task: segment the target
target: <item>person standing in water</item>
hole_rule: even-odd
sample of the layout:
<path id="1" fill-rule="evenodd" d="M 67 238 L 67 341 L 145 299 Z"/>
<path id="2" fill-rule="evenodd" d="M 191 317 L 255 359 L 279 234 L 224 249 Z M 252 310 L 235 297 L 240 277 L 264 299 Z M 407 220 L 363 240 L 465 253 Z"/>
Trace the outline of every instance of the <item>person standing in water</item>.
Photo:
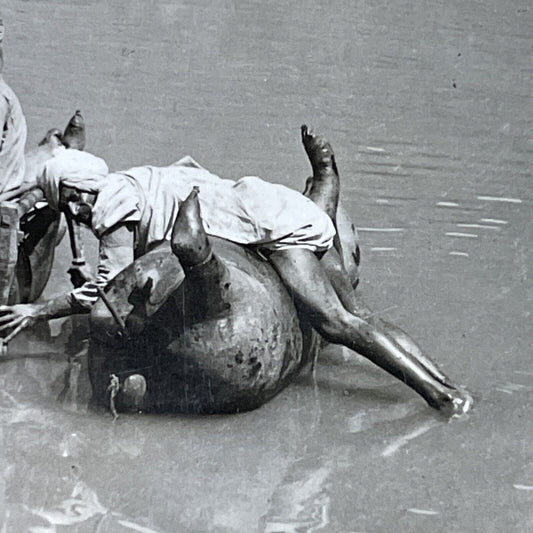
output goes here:
<path id="1" fill-rule="evenodd" d="M 43 189 L 49 205 L 90 228 L 100 241 L 98 276 L 81 287 L 43 303 L 0 307 L 0 332 L 13 328 L 27 327 L 35 322 L 89 311 L 98 298 L 97 286 L 102 287 L 135 259 L 166 239 L 185 268 L 195 268 L 213 260 L 208 234 L 256 248 L 274 267 L 303 315 L 327 341 L 346 346 L 362 355 L 406 384 L 422 396 L 430 406 L 450 416 L 467 412 L 472 404 L 471 396 L 455 387 L 433 362 L 423 355 L 414 342 L 402 331 L 372 317 L 356 300 L 338 252 L 334 246 L 336 212 L 340 187 L 338 170 L 331 145 L 302 126 L 302 141 L 314 172 L 306 196 L 286 187 L 249 176 L 235 181 L 218 178 L 188 156 L 167 167 L 145 166 L 108 174 L 105 161 L 90 154 L 70 150 L 49 161 L 38 181 Z"/>
<path id="2" fill-rule="evenodd" d="M 0 150 L 0 194 L 13 190 L 22 184 L 25 172 L 25 148 L 27 133 L 26 121 L 19 100 L 14 92 L 5 81 L 2 75 L 4 63 L 3 54 L 4 24 L 0 18 L 0 125 L 1 129 Z"/>
<path id="3" fill-rule="evenodd" d="M 58 223 L 43 210 L 34 211 L 35 204 L 43 199 L 43 193 L 37 187 L 36 178 L 41 173 L 45 162 L 67 148 L 83 149 L 85 142 L 85 135 L 83 118 L 78 110 L 72 118 L 63 133 L 57 128 L 49 130 L 37 147 L 29 152 L 25 152 L 27 129 L 25 117 L 20 103 L 15 93 L 2 77 L 4 61 L 3 53 L 4 25 L 0 18 L 0 215 L 2 219 L 0 230 L 0 303 L 35 299 L 42 290 L 48 278 L 48 269 L 51 265 L 52 259 L 43 263 L 35 258 L 41 250 L 55 245 L 55 236 L 58 230 Z M 28 231 L 41 235 L 39 241 L 26 245 Z M 24 272 L 22 286 L 15 287 L 16 283 L 17 271 Z M 31 213 L 32 223 L 26 226 L 27 213 Z M 19 234 L 22 230 L 25 238 L 20 241 Z M 26 271 L 36 266 L 35 261 L 39 264 L 31 273 Z M 28 260 L 27 254 L 34 255 Z M 27 256 L 21 259 L 21 254 Z"/>
<path id="4" fill-rule="evenodd" d="M 54 156 L 56 150 L 71 148 L 83 150 L 85 143 L 85 132 L 83 118 L 78 110 L 72 117 L 63 133 L 57 129 L 50 129 L 38 146 L 47 146 L 47 151 L 43 148 L 38 154 L 30 153 L 28 162 L 25 148 L 27 137 L 27 126 L 25 117 L 19 100 L 12 88 L 7 84 L 2 75 L 4 65 L 3 44 L 5 29 L 3 22 L 0 18 L 0 128 L 1 132 L 0 143 L 0 196 L 13 192 L 16 198 L 32 185 L 36 186 L 35 180 L 38 172 L 43 170 L 37 167 L 47 159 Z M 20 194 L 16 194 L 23 184 L 27 186 Z"/>

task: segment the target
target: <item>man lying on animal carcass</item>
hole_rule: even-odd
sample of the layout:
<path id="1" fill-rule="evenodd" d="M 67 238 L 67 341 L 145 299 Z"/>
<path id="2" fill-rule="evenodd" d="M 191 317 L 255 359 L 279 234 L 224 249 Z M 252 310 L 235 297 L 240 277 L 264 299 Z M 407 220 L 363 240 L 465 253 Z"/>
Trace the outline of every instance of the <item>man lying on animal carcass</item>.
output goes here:
<path id="1" fill-rule="evenodd" d="M 26 327 L 34 322 L 88 311 L 99 296 L 96 286 L 102 287 L 123 268 L 164 240 L 180 245 L 182 266 L 189 267 L 209 261 L 210 247 L 206 234 L 223 238 L 240 244 L 253 245 L 267 258 L 314 327 L 327 341 L 344 345 L 364 356 L 414 389 L 433 407 L 448 415 L 460 414 L 470 410 L 472 399 L 466 392 L 458 390 L 440 370 L 426 357 L 406 334 L 375 317 L 358 306 L 333 241 L 336 233 L 334 222 L 339 193 L 339 177 L 332 148 L 329 143 L 302 126 L 302 140 L 313 170 L 312 182 L 306 196 L 284 186 L 266 182 L 256 177 L 245 177 L 235 181 L 218 178 L 188 156 L 168 167 L 143 166 L 109 174 L 105 161 L 87 153 L 70 150 L 48 162 L 39 180 L 50 205 L 90 228 L 100 241 L 98 273 L 95 280 L 54 299 L 43 303 L 0 307 L 0 330 Z M 182 253 L 192 235 L 190 260 Z M 204 234 L 203 243 L 199 250 L 197 236 Z M 184 211 L 175 223 L 179 209 Z"/>

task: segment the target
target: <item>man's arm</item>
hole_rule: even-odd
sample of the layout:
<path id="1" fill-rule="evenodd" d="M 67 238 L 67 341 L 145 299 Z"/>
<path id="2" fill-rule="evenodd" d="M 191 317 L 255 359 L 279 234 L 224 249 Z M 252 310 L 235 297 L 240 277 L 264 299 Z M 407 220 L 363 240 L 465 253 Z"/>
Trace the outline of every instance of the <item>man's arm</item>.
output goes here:
<path id="1" fill-rule="evenodd" d="M 74 309 L 70 301 L 68 293 L 42 303 L 22 304 L 18 304 L 10 306 L 4 305 L 0 306 L 0 333 L 11 330 L 11 332 L 2 340 L 6 344 L 23 329 L 34 325 L 37 321 L 63 317 L 81 312 L 89 312 Z"/>
<path id="2" fill-rule="evenodd" d="M 22 329 L 32 325 L 37 321 L 54 319 L 75 314 L 88 313 L 98 298 L 98 291 L 97 286 L 104 288 L 110 279 L 132 262 L 134 257 L 134 232 L 132 224 L 119 224 L 104 234 L 100 239 L 98 273 L 95 280 L 87 281 L 83 286 L 45 302 L 7 306 L 0 306 L 0 333 L 7 330 L 18 328 Z"/>
<path id="3" fill-rule="evenodd" d="M 89 311 L 97 300 L 99 296 L 97 287 L 104 288 L 110 280 L 116 276 L 120 271 L 133 262 L 134 258 L 134 225 L 130 223 L 125 223 L 117 225 L 102 235 L 100 239 L 99 252 L 99 259 L 96 278 L 88 281 L 80 287 L 75 289 L 70 293 L 72 306 L 74 307 L 78 306 Z"/>

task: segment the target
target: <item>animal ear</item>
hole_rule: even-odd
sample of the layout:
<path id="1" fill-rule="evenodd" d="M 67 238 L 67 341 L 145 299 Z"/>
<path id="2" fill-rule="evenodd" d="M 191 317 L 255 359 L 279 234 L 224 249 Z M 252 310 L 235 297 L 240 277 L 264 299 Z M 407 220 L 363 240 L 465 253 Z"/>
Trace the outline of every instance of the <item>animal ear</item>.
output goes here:
<path id="1" fill-rule="evenodd" d="M 58 140 L 62 144 L 64 144 L 63 137 L 63 135 L 59 129 L 54 129 L 52 133 L 52 136 Z"/>
<path id="2" fill-rule="evenodd" d="M 42 146 L 51 143 L 52 140 L 54 144 L 64 145 L 61 131 L 56 128 L 49 129 L 43 138 L 37 145 Z"/>

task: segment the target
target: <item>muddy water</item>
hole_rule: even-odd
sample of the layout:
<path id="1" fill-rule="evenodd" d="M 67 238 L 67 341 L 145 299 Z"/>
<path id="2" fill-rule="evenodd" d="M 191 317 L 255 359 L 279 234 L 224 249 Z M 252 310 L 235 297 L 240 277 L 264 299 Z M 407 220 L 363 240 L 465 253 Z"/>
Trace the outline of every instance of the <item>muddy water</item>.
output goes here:
<path id="1" fill-rule="evenodd" d="M 89 125 L 89 149 L 105 157 L 112 168 L 171 162 L 188 153 L 224 177 L 255 174 L 300 188 L 309 170 L 298 137 L 298 125 L 308 121 L 332 140 L 343 177 L 343 201 L 361 229 L 364 269 L 361 290 L 377 312 L 406 328 L 455 380 L 472 390 L 478 403 L 468 419 L 448 424 L 437 418 L 415 394 L 345 350 L 327 350 L 313 377 L 300 380 L 263 408 L 248 414 L 224 417 L 122 417 L 113 425 L 109 416 L 87 412 L 78 397 L 61 396 L 66 366 L 65 332 L 70 325 L 54 326 L 52 342 L 32 342 L 0 365 L 0 425 L 4 531 L 197 532 L 527 531 L 533 529 L 533 425 L 528 407 L 533 403 L 531 246 L 533 242 L 531 219 L 533 9 L 525 0 L 378 2 L 231 2 L 6 0 L 1 4 L 7 30 L 5 75 L 21 99 L 30 127 L 29 144 L 34 144 L 48 127 L 64 124 L 75 108 L 81 108 Z M 69 254 L 62 244 L 48 295 L 62 289 Z"/>

